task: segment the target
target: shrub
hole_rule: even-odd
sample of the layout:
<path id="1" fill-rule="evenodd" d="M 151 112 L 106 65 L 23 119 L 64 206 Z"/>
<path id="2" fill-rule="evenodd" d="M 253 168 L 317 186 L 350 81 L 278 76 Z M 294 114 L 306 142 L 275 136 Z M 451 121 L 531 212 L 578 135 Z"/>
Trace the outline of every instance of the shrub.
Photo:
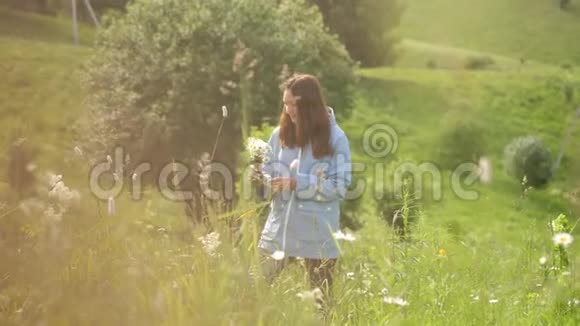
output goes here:
<path id="1" fill-rule="evenodd" d="M 464 67 L 465 69 L 474 70 L 483 70 L 495 64 L 495 62 L 492 57 L 486 56 L 477 56 L 475 57 L 471 57 L 466 60 Z"/>
<path id="2" fill-rule="evenodd" d="M 428 60 L 426 65 L 428 69 L 432 69 L 433 70 L 438 68 L 437 64 L 435 60 L 431 59 L 432 60 Z"/>
<path id="3" fill-rule="evenodd" d="M 384 190 L 384 198 L 376 200 L 377 210 L 380 218 L 393 228 L 396 235 L 403 238 L 407 237 L 410 231 L 410 225 L 416 221 L 419 218 L 421 210 L 420 198 L 418 198 L 414 188 L 414 183 L 412 179 L 406 178 L 399 193 L 396 191 Z"/>
<path id="4" fill-rule="evenodd" d="M 550 152 L 539 138 L 532 136 L 515 138 L 511 143 L 507 145 L 504 151 L 504 163 L 507 173 L 520 181 L 526 177 L 526 184 L 536 188 L 540 188 L 546 185 L 552 179 L 552 160 Z"/>
<path id="5" fill-rule="evenodd" d="M 467 119 L 451 119 L 443 127 L 443 131 L 440 137 L 438 152 L 436 156 L 439 164 L 443 167 L 451 169 L 462 163 L 469 162 L 477 163 L 479 159 L 485 152 L 486 148 L 485 133 L 484 129 L 480 124 L 473 120 Z"/>
<path id="6" fill-rule="evenodd" d="M 336 33 L 349 52 L 352 58 L 360 62 L 364 66 L 373 66 L 392 65 L 398 56 L 395 46 L 399 39 L 394 31 L 398 28 L 403 11 L 403 7 L 399 0 L 360 0 L 356 1 L 346 0 L 309 0 L 309 2 L 317 5 L 323 15 L 325 24 L 332 33 Z"/>

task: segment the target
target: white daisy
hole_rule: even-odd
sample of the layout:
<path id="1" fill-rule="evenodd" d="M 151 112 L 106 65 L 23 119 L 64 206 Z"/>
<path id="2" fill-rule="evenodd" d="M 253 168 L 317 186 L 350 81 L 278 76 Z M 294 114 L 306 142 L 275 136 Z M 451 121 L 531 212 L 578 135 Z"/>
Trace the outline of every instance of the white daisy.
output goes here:
<path id="1" fill-rule="evenodd" d="M 573 242 L 573 238 L 569 233 L 561 232 L 554 235 L 553 239 L 552 239 L 555 245 L 564 246 L 562 247 L 566 248 Z"/>
<path id="2" fill-rule="evenodd" d="M 490 299 L 489 302 L 491 304 L 495 304 L 499 302 L 499 300 L 497 299 Z"/>
<path id="3" fill-rule="evenodd" d="M 547 258 L 544 256 L 539 259 L 539 263 L 542 265 L 545 265 L 547 262 Z"/>

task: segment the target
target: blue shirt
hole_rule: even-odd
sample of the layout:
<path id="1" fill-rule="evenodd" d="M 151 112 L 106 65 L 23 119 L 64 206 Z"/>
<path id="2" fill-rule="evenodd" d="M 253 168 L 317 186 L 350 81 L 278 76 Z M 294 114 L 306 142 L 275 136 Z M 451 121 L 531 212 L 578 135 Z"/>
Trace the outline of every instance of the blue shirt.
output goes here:
<path id="1" fill-rule="evenodd" d="M 267 178 L 284 177 L 296 177 L 296 190 L 292 192 L 281 192 L 274 194 L 270 207 L 270 211 L 259 241 L 259 247 L 271 253 L 278 250 L 284 251 L 286 257 L 300 257 L 316 259 L 338 258 L 339 252 L 333 234 L 339 230 L 340 208 L 340 200 L 344 199 L 348 188 L 351 182 L 351 157 L 348 138 L 341 128 L 337 125 L 332 108 L 328 108 L 331 122 L 331 143 L 335 153 L 318 159 L 313 156 L 312 149 L 310 144 L 302 149 L 282 147 L 279 138 L 279 127 L 274 130 L 269 140 L 272 151 L 269 161 L 263 165 L 263 173 Z M 296 159 L 298 164 L 291 165 Z M 286 226 L 285 241 L 284 240 L 284 230 Z"/>

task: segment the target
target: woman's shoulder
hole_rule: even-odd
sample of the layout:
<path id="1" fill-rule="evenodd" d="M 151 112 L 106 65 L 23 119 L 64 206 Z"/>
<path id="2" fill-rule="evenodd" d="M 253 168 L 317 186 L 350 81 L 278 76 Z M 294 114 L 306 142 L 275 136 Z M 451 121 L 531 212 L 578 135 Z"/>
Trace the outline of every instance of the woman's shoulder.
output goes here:
<path id="1" fill-rule="evenodd" d="M 331 139 L 333 144 L 335 144 L 342 141 L 348 141 L 348 139 L 347 135 L 344 131 L 338 124 L 334 124 L 332 127 L 331 132 Z"/>
<path id="2" fill-rule="evenodd" d="M 280 133 L 280 126 L 276 126 L 271 133 L 270 138 L 270 142 L 278 138 Z"/>

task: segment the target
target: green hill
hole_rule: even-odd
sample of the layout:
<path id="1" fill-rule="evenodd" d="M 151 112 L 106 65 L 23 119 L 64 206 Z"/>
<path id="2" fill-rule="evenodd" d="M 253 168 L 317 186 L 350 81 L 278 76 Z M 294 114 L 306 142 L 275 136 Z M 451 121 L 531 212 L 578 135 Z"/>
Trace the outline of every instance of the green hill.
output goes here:
<path id="1" fill-rule="evenodd" d="M 474 1 L 442 0 L 425 1 L 421 0 L 405 0 L 406 9 L 403 15 L 400 33 L 402 37 L 439 46 L 447 46 L 491 53 L 520 60 L 521 58 L 558 65 L 564 63 L 580 63 L 580 43 L 577 36 L 580 31 L 580 3 L 573 1 L 569 10 L 565 11 L 560 10 L 557 1 L 529 0 L 478 0 Z"/>
<path id="2" fill-rule="evenodd" d="M 0 8 L 0 74 L 2 78 L 0 85 L 0 145 L 4 148 L 15 138 L 26 137 L 34 149 L 39 151 L 38 159 L 40 163 L 54 164 L 63 162 L 62 152 L 71 150 L 72 132 L 72 125 L 78 117 L 82 104 L 82 97 L 77 72 L 86 56 L 90 53 L 90 49 L 85 47 L 74 47 L 71 43 L 70 29 L 66 28 L 63 20 L 34 15 L 8 11 Z M 83 27 L 82 38 L 90 42 L 93 33 L 90 29 Z"/>

